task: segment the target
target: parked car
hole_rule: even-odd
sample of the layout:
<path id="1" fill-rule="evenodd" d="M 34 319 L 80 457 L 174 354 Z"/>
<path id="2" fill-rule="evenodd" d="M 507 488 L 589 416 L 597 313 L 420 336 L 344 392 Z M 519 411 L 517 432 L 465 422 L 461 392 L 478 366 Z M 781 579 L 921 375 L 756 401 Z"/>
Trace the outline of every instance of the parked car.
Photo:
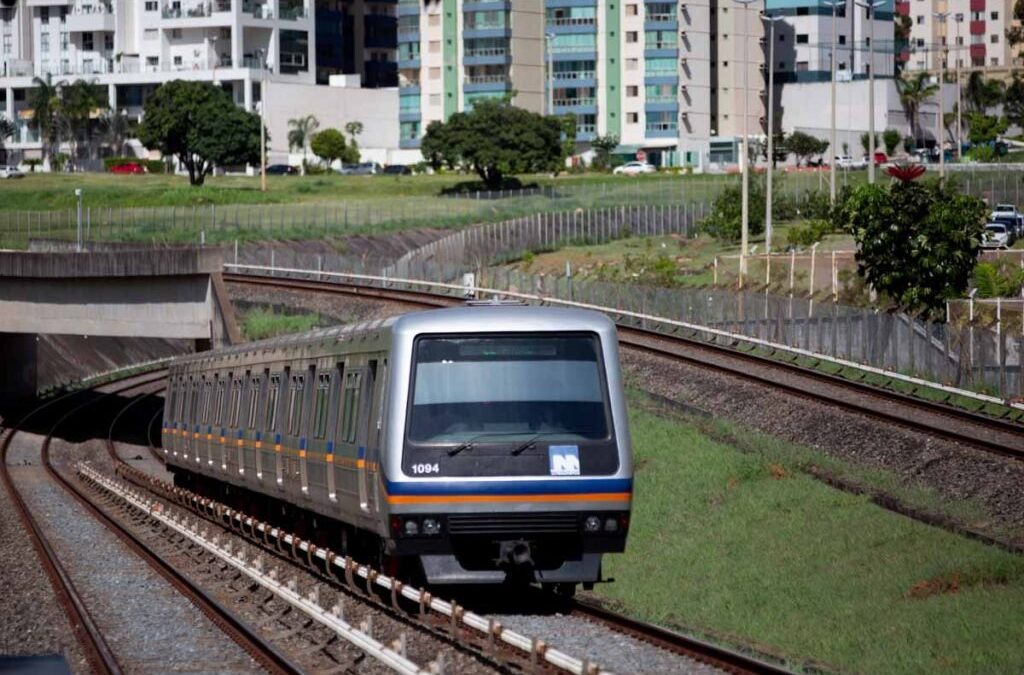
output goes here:
<path id="1" fill-rule="evenodd" d="M 876 167 L 883 165 L 889 162 L 889 158 L 885 152 L 877 151 L 874 154 L 874 162 Z"/>
<path id="2" fill-rule="evenodd" d="M 408 166 L 404 165 L 389 165 L 383 169 L 382 173 L 388 175 L 412 175 L 413 173 L 412 169 Z"/>
<path id="3" fill-rule="evenodd" d="M 145 169 L 142 164 L 135 162 L 128 162 L 126 163 L 114 165 L 109 168 L 109 172 L 115 174 L 145 174 Z"/>
<path id="4" fill-rule="evenodd" d="M 24 174 L 14 166 L 6 166 L 0 165 L 0 179 L 11 179 L 24 178 Z"/>
<path id="5" fill-rule="evenodd" d="M 987 223 L 981 245 L 981 247 L 991 249 L 1009 248 L 1013 242 L 1011 229 L 1001 223 Z"/>
<path id="6" fill-rule="evenodd" d="M 349 165 L 343 165 L 339 172 L 343 175 L 373 175 L 381 173 L 383 169 L 382 169 L 381 165 L 375 162 L 366 162 L 362 163 Z"/>
<path id="7" fill-rule="evenodd" d="M 997 204 L 990 216 L 990 222 L 998 222 L 1006 224 L 1012 228 L 1015 237 L 1024 237 L 1024 214 L 1020 213 L 1016 206 L 1009 204 Z"/>
<path id="8" fill-rule="evenodd" d="M 621 175 L 634 176 L 644 174 L 657 173 L 657 168 L 649 163 L 640 161 L 631 161 L 615 168 L 613 171 L 613 175 Z"/>
<path id="9" fill-rule="evenodd" d="M 843 155 L 835 157 L 836 167 L 842 169 L 856 169 L 867 168 L 867 162 L 866 158 L 856 159 L 850 156 Z"/>
<path id="10" fill-rule="evenodd" d="M 301 172 L 296 167 L 285 164 L 275 164 L 267 166 L 266 171 L 266 175 L 297 175 Z"/>

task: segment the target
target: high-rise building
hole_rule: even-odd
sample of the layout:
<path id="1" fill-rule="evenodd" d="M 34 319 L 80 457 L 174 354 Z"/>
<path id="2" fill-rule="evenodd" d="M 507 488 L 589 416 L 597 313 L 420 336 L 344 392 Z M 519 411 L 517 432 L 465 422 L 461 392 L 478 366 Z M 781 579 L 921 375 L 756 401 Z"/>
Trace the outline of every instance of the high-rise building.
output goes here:
<path id="1" fill-rule="evenodd" d="M 644 153 L 650 161 L 664 165 L 704 166 L 714 140 L 720 161 L 735 161 L 737 136 L 742 133 L 743 93 L 748 95 L 748 131 L 752 136 L 760 133 L 759 119 L 763 116 L 763 57 L 758 41 L 763 33 L 757 7 L 716 0 L 657 2 L 634 0 L 518 0 L 514 2 L 481 2 L 474 0 L 400 0 L 398 36 L 402 147 L 417 147 L 428 123 L 471 108 L 474 101 L 486 97 L 510 97 L 514 104 L 538 112 L 575 115 L 580 149 L 599 136 L 618 136 L 620 154 Z"/>
<path id="2" fill-rule="evenodd" d="M 916 0 L 912 2 L 901 0 L 897 5 L 897 11 L 910 21 L 910 37 L 907 51 L 903 55 L 906 71 L 934 71 L 942 67 L 943 60 L 947 69 L 953 71 L 958 65 L 963 72 L 973 71 L 990 72 L 994 75 L 1008 74 L 1010 66 L 1017 65 L 1017 52 L 1006 39 L 1006 31 L 1012 25 L 1013 0 Z"/>
<path id="3" fill-rule="evenodd" d="M 358 74 L 364 88 L 397 87 L 396 35 L 397 25 L 397 0 L 316 0 L 315 22 L 317 40 L 316 65 L 316 81 L 320 84 L 327 84 L 331 75 Z"/>

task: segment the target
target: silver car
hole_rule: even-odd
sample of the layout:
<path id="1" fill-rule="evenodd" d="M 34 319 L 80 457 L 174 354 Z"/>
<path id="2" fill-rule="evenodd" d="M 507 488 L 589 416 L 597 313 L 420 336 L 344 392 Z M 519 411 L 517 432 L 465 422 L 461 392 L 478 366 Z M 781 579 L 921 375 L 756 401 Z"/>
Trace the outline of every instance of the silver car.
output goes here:
<path id="1" fill-rule="evenodd" d="M 990 223 L 986 225 L 984 236 L 981 243 L 981 248 L 996 249 L 1001 249 L 1008 248 L 1011 244 L 1011 235 L 1007 226 L 1001 223 Z"/>
<path id="2" fill-rule="evenodd" d="M 14 166 L 6 166 L 0 165 L 0 179 L 9 179 L 24 178 L 24 174 Z"/>

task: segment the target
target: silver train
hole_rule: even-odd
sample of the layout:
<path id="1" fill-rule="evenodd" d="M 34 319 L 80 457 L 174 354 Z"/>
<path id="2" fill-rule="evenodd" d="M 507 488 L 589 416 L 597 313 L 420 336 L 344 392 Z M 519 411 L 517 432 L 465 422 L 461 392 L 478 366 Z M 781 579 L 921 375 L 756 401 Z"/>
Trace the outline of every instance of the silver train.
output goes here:
<path id="1" fill-rule="evenodd" d="M 333 550 L 348 553 L 358 545 L 379 552 L 381 564 L 415 561 L 428 584 L 538 582 L 566 592 L 601 580 L 601 555 L 624 550 L 632 500 L 632 456 L 614 323 L 598 312 L 499 305 L 479 305 L 406 314 L 400 317 L 251 343 L 180 358 L 171 365 L 163 425 L 163 451 L 179 485 L 203 485 L 309 513 Z"/>

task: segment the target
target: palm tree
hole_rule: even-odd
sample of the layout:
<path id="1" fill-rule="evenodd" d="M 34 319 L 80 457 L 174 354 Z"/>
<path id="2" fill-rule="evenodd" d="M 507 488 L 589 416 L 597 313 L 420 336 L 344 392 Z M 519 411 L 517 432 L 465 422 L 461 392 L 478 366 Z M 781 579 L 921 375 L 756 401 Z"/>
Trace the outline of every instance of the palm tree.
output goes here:
<path id="1" fill-rule="evenodd" d="M 99 126 L 102 142 L 112 148 L 115 155 L 122 155 L 126 143 L 133 134 L 131 122 L 127 116 L 116 110 L 107 110 L 99 120 Z"/>
<path id="2" fill-rule="evenodd" d="M 969 76 L 964 89 L 964 96 L 968 105 L 969 111 L 974 112 L 986 113 L 989 108 L 999 105 L 1004 100 L 1005 86 L 1002 81 L 993 79 L 986 80 L 981 72 L 974 71 Z"/>
<path id="3" fill-rule="evenodd" d="M 52 153 L 59 140 L 59 131 L 56 118 L 60 104 L 60 83 L 53 83 L 51 74 L 47 73 L 45 79 L 37 76 L 33 80 L 34 87 L 29 90 L 27 98 L 29 106 L 33 109 L 33 120 L 42 142 L 42 152 L 44 161 Z"/>
<path id="4" fill-rule="evenodd" d="M 921 104 L 939 91 L 938 85 L 931 82 L 930 76 L 924 72 L 920 72 L 908 79 L 897 78 L 896 82 L 900 97 L 900 101 L 906 112 L 911 129 L 911 134 L 917 144 L 921 141 L 919 121 L 918 117 Z"/>
<path id="5" fill-rule="evenodd" d="M 17 130 L 16 125 L 5 117 L 0 117 L 0 164 L 6 164 L 6 152 L 5 145 L 6 139 L 13 137 Z"/>
<path id="6" fill-rule="evenodd" d="M 310 141 L 314 133 L 319 127 L 319 122 L 314 115 L 309 115 L 299 118 L 291 119 L 287 122 L 290 128 L 287 137 L 290 149 L 301 149 L 303 154 L 302 170 L 302 175 L 305 175 L 307 150 Z"/>
<path id="7" fill-rule="evenodd" d="M 77 80 L 69 85 L 62 85 L 59 112 L 59 117 L 64 119 L 69 133 L 69 138 L 73 139 L 75 155 L 77 155 L 77 139 L 84 137 L 87 149 L 91 156 L 92 144 L 92 127 L 91 118 L 94 111 L 106 107 L 105 92 L 95 81 Z"/>

